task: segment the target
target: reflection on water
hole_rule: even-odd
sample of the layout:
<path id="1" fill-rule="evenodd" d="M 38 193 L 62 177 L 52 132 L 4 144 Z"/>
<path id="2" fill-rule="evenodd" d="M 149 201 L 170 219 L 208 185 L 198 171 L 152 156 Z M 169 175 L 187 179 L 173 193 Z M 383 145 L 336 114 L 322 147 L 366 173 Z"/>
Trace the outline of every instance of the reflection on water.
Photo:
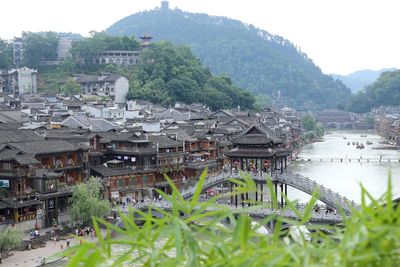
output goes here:
<path id="1" fill-rule="evenodd" d="M 400 151 L 396 150 L 381 150 L 373 149 L 373 147 L 382 146 L 379 142 L 385 140 L 378 135 L 367 133 L 343 132 L 335 132 L 324 137 L 324 141 L 305 145 L 298 156 L 306 161 L 298 161 L 290 163 L 290 170 L 297 172 L 316 181 L 346 197 L 359 203 L 361 198 L 360 193 L 360 182 L 375 198 L 380 196 L 387 190 L 387 181 L 389 173 L 391 173 L 393 186 L 394 195 L 400 196 Z M 302 202 L 309 201 L 309 196 L 302 193 L 292 188 L 288 193 L 290 199 L 298 199 Z M 352 145 L 353 142 L 364 143 L 365 149 L 356 149 L 356 145 Z M 373 143 L 369 145 L 365 144 L 368 141 Z M 343 158 L 343 162 L 339 161 Z"/>

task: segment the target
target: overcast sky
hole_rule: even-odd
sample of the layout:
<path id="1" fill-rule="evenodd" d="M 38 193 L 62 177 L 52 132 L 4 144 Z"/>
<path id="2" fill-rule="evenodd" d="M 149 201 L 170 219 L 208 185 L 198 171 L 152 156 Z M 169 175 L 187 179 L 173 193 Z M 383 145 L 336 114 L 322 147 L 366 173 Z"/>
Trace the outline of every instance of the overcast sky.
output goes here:
<path id="1" fill-rule="evenodd" d="M 400 1 L 396 0 L 170 0 L 170 7 L 192 12 L 223 16 L 240 20 L 288 39 L 298 46 L 326 73 L 347 74 L 357 70 L 368 69 L 377 70 L 383 68 L 395 67 L 400 68 Z M 0 39 L 11 39 L 15 36 L 20 36 L 22 31 L 44 31 L 75 32 L 87 36 L 90 30 L 102 31 L 115 22 L 124 17 L 143 10 L 148 10 L 160 5 L 160 0 L 10 0 L 1 2 L 0 23 Z"/>

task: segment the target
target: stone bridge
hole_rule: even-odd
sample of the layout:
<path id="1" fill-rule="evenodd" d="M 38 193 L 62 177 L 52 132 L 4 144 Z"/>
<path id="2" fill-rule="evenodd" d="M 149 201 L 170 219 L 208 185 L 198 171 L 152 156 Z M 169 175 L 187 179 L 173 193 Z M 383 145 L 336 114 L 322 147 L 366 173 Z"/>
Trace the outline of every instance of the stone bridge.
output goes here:
<path id="1" fill-rule="evenodd" d="M 358 128 L 357 123 L 358 123 L 358 119 L 356 114 L 348 112 L 346 112 L 338 110 L 323 110 L 325 111 L 315 112 L 315 114 L 314 114 L 317 121 L 321 122 L 325 128 L 338 130 L 341 129 L 354 129 Z"/>

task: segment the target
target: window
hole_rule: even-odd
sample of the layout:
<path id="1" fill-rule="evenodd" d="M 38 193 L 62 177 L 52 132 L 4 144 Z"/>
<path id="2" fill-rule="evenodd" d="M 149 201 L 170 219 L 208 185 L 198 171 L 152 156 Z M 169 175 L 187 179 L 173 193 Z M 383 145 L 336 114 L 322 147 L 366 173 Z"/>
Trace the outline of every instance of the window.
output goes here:
<path id="1" fill-rule="evenodd" d="M 118 189 L 124 188 L 123 187 L 123 180 L 122 179 L 118 179 Z"/>
<path id="2" fill-rule="evenodd" d="M 3 164 L 2 168 L 3 166 L 3 170 L 11 170 L 12 168 L 12 164 L 10 163 L 3 163 L 2 166 Z"/>

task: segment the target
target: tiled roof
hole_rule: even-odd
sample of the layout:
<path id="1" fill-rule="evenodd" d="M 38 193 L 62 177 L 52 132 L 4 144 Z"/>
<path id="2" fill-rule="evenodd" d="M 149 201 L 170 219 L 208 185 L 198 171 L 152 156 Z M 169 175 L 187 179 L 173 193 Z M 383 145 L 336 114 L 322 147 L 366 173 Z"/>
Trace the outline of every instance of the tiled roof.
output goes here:
<path id="1" fill-rule="evenodd" d="M 197 139 L 192 137 L 185 132 L 184 130 L 179 130 L 180 129 L 176 130 L 169 130 L 163 131 L 169 135 L 176 135 L 176 140 L 179 141 L 195 142 Z"/>
<path id="2" fill-rule="evenodd" d="M 16 130 L 18 131 L 12 130 L 0 130 L 0 144 L 5 144 L 13 142 L 38 141 L 43 140 L 45 139 L 34 132 L 35 131 L 29 130 Z"/>
<path id="3" fill-rule="evenodd" d="M 0 160 L 2 161 L 6 161 L 15 159 L 15 156 L 21 152 L 15 149 L 7 148 L 7 147 L 0 151 Z"/>
<path id="4" fill-rule="evenodd" d="M 84 75 L 86 76 L 79 77 L 76 81 L 77 83 L 81 83 L 96 82 L 98 81 L 98 76 L 90 75 Z"/>
<path id="5" fill-rule="evenodd" d="M 182 142 L 178 142 L 168 137 L 163 135 L 155 136 L 150 136 L 150 135 L 148 136 L 149 140 L 153 141 L 154 144 L 159 144 L 159 148 L 163 148 L 176 147 L 183 146 L 183 144 Z"/>
<path id="6" fill-rule="evenodd" d="M 117 74 L 112 74 L 110 75 L 109 75 L 101 80 L 101 81 L 108 82 L 115 82 L 118 78 L 123 77 L 125 77 Z"/>
<path id="7" fill-rule="evenodd" d="M 133 133 L 128 132 L 120 133 L 109 131 L 110 132 L 105 132 L 99 133 L 99 136 L 101 136 L 101 139 L 105 139 L 111 141 L 120 141 L 133 142 L 138 141 L 142 142 L 147 140 L 143 137 L 139 137 Z"/>
<path id="8" fill-rule="evenodd" d="M 17 162 L 22 165 L 26 165 L 39 164 L 40 162 L 31 155 L 25 154 L 18 154 L 20 155 L 16 155 L 15 158 L 16 162 Z"/>
<path id="9" fill-rule="evenodd" d="M 5 130 L 11 130 L 15 131 L 22 126 L 22 123 L 18 122 L 16 123 L 0 123 L 0 131 Z"/>
<path id="10" fill-rule="evenodd" d="M 231 141 L 236 144 L 255 144 L 259 145 L 271 143 L 278 144 L 282 143 L 282 141 L 277 137 L 273 131 L 266 127 L 262 125 L 253 125 L 246 130 L 239 136 Z"/>
<path id="11" fill-rule="evenodd" d="M 76 151 L 80 149 L 81 148 L 77 147 L 66 141 L 60 140 L 45 140 L 43 141 L 22 142 L 16 143 L 10 143 L 9 145 L 19 150 L 29 154 L 35 155 L 51 153 L 59 153 L 63 152 Z"/>
<path id="12" fill-rule="evenodd" d="M 103 176 L 104 177 L 114 176 L 121 175 L 131 175 L 135 173 L 135 172 L 133 169 L 129 168 L 109 168 L 102 165 L 98 166 L 94 166 L 90 168 L 92 173 L 93 171 Z"/>
<path id="13" fill-rule="evenodd" d="M 101 132 L 108 131 L 114 129 L 118 129 L 119 127 L 108 121 L 104 119 L 100 118 L 90 118 L 83 115 L 75 115 L 77 116 L 72 116 L 65 119 L 62 123 L 64 126 L 72 128 L 80 128 L 89 129 L 93 132 Z"/>

